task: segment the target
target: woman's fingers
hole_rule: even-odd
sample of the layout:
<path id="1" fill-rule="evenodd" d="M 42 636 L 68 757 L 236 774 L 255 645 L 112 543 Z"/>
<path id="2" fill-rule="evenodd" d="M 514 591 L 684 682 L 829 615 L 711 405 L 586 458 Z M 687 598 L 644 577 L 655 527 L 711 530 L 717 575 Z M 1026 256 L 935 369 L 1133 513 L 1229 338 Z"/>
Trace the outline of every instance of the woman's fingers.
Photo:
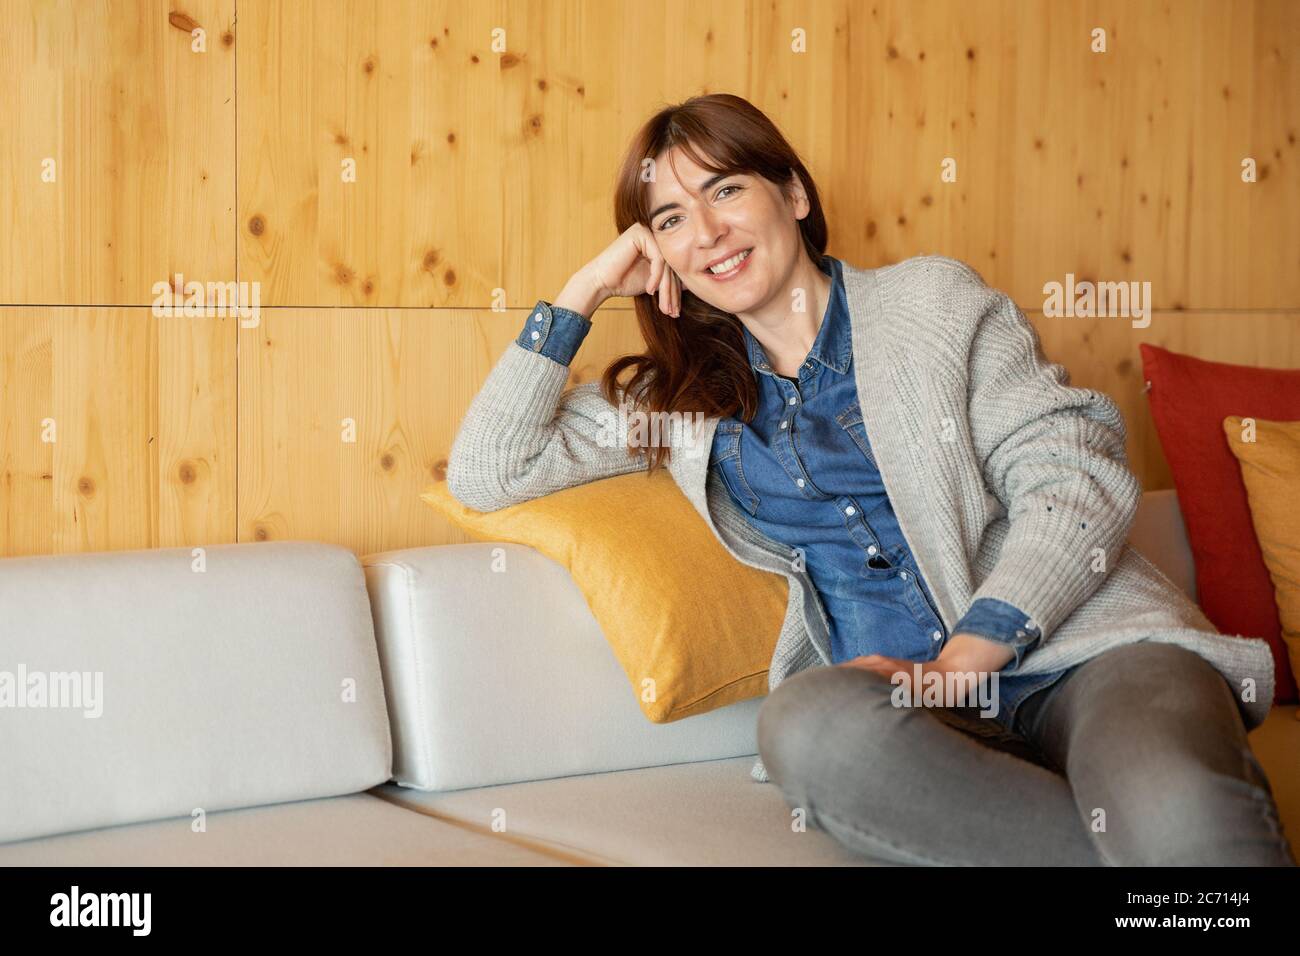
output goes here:
<path id="1" fill-rule="evenodd" d="M 662 278 L 662 272 L 665 266 L 662 256 L 652 255 L 648 256 L 650 263 L 649 276 L 645 291 L 648 294 L 652 294 L 659 285 Z"/>

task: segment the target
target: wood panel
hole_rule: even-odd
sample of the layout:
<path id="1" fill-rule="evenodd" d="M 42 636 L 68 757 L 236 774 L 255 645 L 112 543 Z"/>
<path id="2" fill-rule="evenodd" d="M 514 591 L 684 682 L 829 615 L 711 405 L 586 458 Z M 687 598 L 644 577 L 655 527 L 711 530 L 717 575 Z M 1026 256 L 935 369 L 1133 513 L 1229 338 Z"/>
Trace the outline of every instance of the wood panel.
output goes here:
<path id="1" fill-rule="evenodd" d="M 577 4 L 568 0 L 533 3 L 390 3 L 379 17 L 370 2 L 293 3 L 286 0 L 245 0 L 240 4 L 242 49 L 239 65 L 239 250 L 241 277 L 261 282 L 264 304 L 360 306 L 491 306 L 497 287 L 506 290 L 506 303 L 528 308 L 542 287 L 554 296 L 573 270 L 583 172 L 580 126 L 583 93 L 571 55 Z M 344 181 L 343 162 L 355 161 L 355 182 Z M 505 48 L 492 48 L 498 29 Z"/>
<path id="2" fill-rule="evenodd" d="M 152 285 L 179 273 L 202 282 L 234 279 L 234 0 L 187 0 L 175 8 L 165 0 L 112 0 L 108 2 L 7 1 L 0 41 L 0 203 L 5 217 L 0 233 L 0 302 L 99 305 L 152 303 Z M 206 53 L 191 52 L 193 25 L 206 29 Z M 53 161 L 53 182 L 43 181 L 46 160 Z"/>
<path id="3" fill-rule="evenodd" d="M 847 117 L 831 170 L 823 171 L 830 190 L 846 197 L 832 231 L 838 246 L 873 266 L 931 250 L 966 260 L 1026 308 L 1042 308 L 1042 285 L 1071 273 L 1083 279 L 1150 281 L 1158 308 L 1281 309 L 1300 303 L 1300 180 L 1296 139 L 1300 119 L 1300 5 L 1282 0 L 1053 3 L 1004 0 L 909 3 L 899 1 L 857 5 L 846 17 L 852 51 L 834 95 L 845 98 Z M 1257 158 L 1260 180 L 1252 185 L 1241 182 L 1241 159 Z M 1090 32 L 1097 27 L 1107 30 L 1107 53 L 1091 52 Z M 957 182 L 940 182 L 942 158 L 957 160 Z"/>
<path id="4" fill-rule="evenodd" d="M 1017 299 L 1076 381 L 1111 393 L 1127 417 L 1132 464 L 1147 489 L 1171 485 L 1145 402 L 1138 342 L 1238 364 L 1300 367 L 1299 4 L 1285 0 L 1045 2 L 1041 0 L 528 0 L 383 0 L 240 0 L 237 36 L 234 0 L 10 0 L 0 42 L 0 304 L 0 519 L 0 551 L 17 554 L 291 537 L 340 542 L 361 551 L 465 540 L 418 501 L 418 490 L 439 475 L 465 407 L 537 298 L 553 298 L 571 273 L 613 240 L 612 181 L 630 135 L 656 108 L 698 93 L 728 90 L 749 98 L 786 132 L 818 180 L 836 255 L 863 268 L 933 251 L 963 259 Z M 157 320 L 146 309 L 86 308 L 150 303 L 153 283 L 180 273 L 203 282 L 233 279 L 236 267 L 265 307 L 259 328 L 239 330 L 233 319 Z M 1076 279 L 1150 281 L 1158 311 L 1145 331 L 1122 319 L 1045 319 L 1044 282 Z M 607 303 L 573 367 L 573 382 L 596 379 L 610 357 L 640 348 L 628 301 Z M 190 52 L 190 25 L 208 29 L 208 53 Z M 1256 158 L 1260 181 L 1241 183 L 1242 157 Z M 939 182 L 942 158 L 957 160 L 958 182 Z M 1107 30 L 1107 53 L 1089 50 L 1093 28 Z M 39 424 L 57 422 L 59 443 L 41 443 Z M 341 442 L 341 419 L 357 422 L 357 442 Z M 57 161 L 56 182 L 40 182 L 45 157 Z M 357 182 L 343 182 L 342 160 L 356 159 Z"/>
<path id="5" fill-rule="evenodd" d="M 420 490 L 445 477 L 446 463 L 458 424 L 491 367 L 518 334 L 529 311 L 374 309 L 275 309 L 264 312 L 260 328 L 241 330 L 239 461 L 239 540 L 317 539 L 341 544 L 359 553 L 470 540 L 417 498 Z M 571 373 L 571 384 L 593 380 L 615 356 L 644 348 L 630 313 L 599 309 Z"/>
<path id="6" fill-rule="evenodd" d="M 203 544 L 234 541 L 235 519 L 235 318 L 156 318 L 145 308 L 0 307 L 0 487 L 0 553 L 7 556 Z"/>

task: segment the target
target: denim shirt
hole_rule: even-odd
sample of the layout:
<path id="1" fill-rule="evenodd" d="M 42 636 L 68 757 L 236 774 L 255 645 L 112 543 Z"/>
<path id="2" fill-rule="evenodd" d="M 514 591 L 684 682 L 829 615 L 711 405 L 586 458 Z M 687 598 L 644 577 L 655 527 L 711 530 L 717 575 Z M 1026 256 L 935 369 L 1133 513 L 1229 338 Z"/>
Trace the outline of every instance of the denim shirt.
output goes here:
<path id="1" fill-rule="evenodd" d="M 826 255 L 819 267 L 832 279 L 832 296 L 813 345 L 796 380 L 774 373 L 760 344 L 745 328 L 742 332 L 759 393 L 759 411 L 748 424 L 734 417 L 720 418 L 711 450 L 710 468 L 717 470 L 741 511 L 761 532 L 800 551 L 827 614 L 834 663 L 873 653 L 920 662 L 935 660 L 950 637 L 898 524 L 870 449 L 852 370 L 851 325 L 840 260 Z M 1027 615 L 1009 603 L 984 597 L 973 602 L 954 629 L 1002 642 L 1015 650 L 1015 658 L 998 674 L 998 722 L 1011 729 L 1018 706 L 1031 694 L 1056 681 L 1065 671 L 1020 677 L 1012 673 L 1040 635 Z M 585 317 L 541 300 L 525 321 L 516 343 L 568 366 L 592 324 Z"/>

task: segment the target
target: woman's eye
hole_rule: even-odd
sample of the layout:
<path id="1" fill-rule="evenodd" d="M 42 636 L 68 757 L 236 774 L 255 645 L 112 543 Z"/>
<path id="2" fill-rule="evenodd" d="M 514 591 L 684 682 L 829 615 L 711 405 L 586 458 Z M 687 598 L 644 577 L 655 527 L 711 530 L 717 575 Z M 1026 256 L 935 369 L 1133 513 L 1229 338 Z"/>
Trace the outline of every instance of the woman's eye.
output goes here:
<path id="1" fill-rule="evenodd" d="M 742 190 L 744 188 L 738 184 L 726 184 L 718 190 L 715 198 L 722 198 L 728 189 Z M 674 215 L 661 222 L 656 231 L 662 231 L 668 227 L 678 216 Z"/>

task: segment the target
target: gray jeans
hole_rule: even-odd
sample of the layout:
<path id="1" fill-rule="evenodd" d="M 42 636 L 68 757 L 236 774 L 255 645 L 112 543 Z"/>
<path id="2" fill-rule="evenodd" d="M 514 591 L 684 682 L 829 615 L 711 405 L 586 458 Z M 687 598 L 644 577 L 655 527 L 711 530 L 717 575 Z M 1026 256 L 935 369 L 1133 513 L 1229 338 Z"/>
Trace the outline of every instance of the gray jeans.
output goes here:
<path id="1" fill-rule="evenodd" d="M 1232 690 L 1213 665 L 1191 651 L 1173 644 L 1141 642 L 1111 649 L 1079 665 L 1020 705 L 1012 734 L 971 708 L 897 707 L 889 699 L 893 686 L 885 677 L 857 668 L 819 666 L 791 676 L 770 694 L 758 711 L 758 745 L 765 767 L 791 808 L 803 808 L 808 826 L 824 830 L 842 844 L 882 861 L 918 865 L 1053 865 L 1082 866 L 1215 865 L 1296 865 L 1265 774 L 1251 751 Z"/>

